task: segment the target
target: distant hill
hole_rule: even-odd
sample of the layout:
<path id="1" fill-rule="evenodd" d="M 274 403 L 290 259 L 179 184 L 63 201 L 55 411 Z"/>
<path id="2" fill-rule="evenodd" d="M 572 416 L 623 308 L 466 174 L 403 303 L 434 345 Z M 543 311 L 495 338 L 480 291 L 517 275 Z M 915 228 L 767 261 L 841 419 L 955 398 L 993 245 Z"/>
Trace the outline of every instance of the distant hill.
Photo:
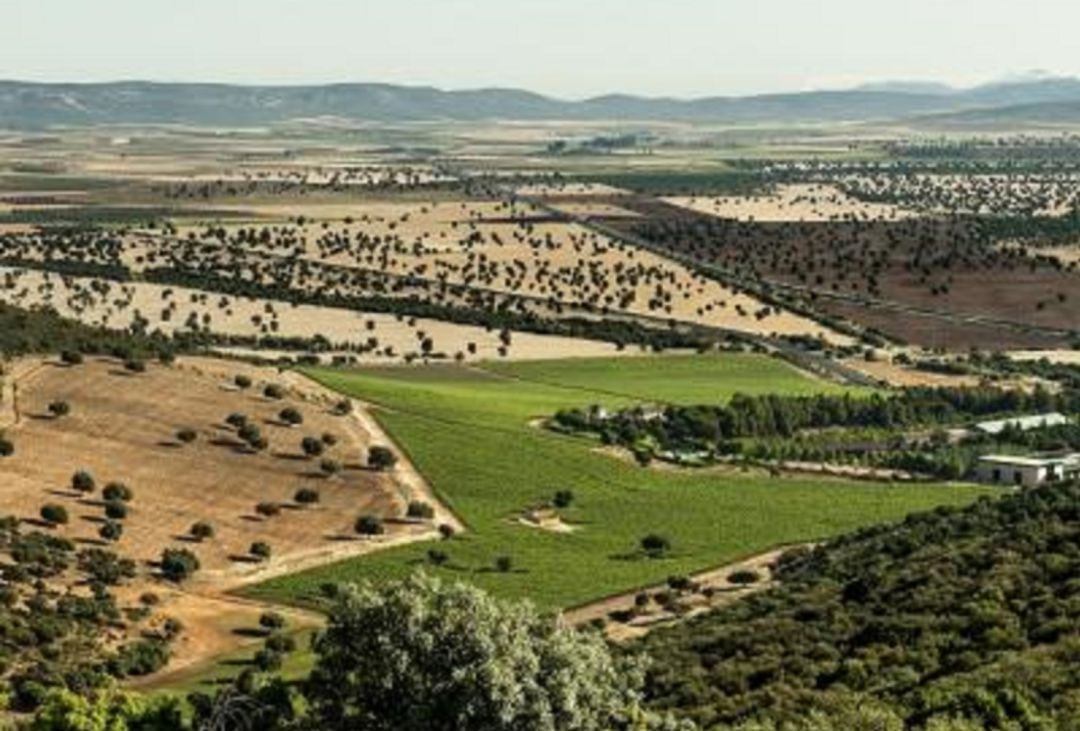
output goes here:
<path id="1" fill-rule="evenodd" d="M 688 99 L 662 98 L 615 94 L 578 101 L 561 100 L 518 89 L 488 89 L 447 91 L 429 87 L 366 83 L 307 86 L 240 86 L 227 84 L 128 82 L 85 84 L 52 84 L 0 81 L 0 129 L 41 129 L 59 125 L 132 124 L 183 124 L 209 126 L 269 125 L 298 119 L 331 118 L 362 121 L 507 120 L 602 120 L 677 121 L 727 123 L 772 123 L 889 121 L 957 114 L 992 115 L 998 108 L 1040 104 L 1080 102 L 1080 79 L 1042 78 L 998 83 L 960 90 L 938 84 L 917 82 L 888 82 L 847 90 Z"/>
<path id="2" fill-rule="evenodd" d="M 999 107 L 974 109 L 957 112 L 930 115 L 913 120 L 911 125 L 920 128 L 943 129 L 955 128 L 962 129 L 984 129 L 988 130 L 1080 125 L 1080 100 L 1072 100 L 1057 102 L 1046 102 Z"/>

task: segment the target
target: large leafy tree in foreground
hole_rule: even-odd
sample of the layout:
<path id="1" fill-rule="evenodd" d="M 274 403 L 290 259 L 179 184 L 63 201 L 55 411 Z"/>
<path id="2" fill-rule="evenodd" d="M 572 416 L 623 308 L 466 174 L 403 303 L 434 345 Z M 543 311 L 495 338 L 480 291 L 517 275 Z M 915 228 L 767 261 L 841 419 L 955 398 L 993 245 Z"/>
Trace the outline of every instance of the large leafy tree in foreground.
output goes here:
<path id="1" fill-rule="evenodd" d="M 324 731 L 363 729 L 370 731 L 602 731 L 644 723 L 636 709 L 644 669 L 636 658 L 614 658 L 599 633 L 583 633 L 561 626 L 555 618 L 539 614 L 530 604 L 498 601 L 476 588 L 459 583 L 447 584 L 421 573 L 379 590 L 369 586 L 342 586 L 331 611 L 328 628 L 316 641 L 317 662 L 304 691 L 309 703 L 308 728 Z"/>

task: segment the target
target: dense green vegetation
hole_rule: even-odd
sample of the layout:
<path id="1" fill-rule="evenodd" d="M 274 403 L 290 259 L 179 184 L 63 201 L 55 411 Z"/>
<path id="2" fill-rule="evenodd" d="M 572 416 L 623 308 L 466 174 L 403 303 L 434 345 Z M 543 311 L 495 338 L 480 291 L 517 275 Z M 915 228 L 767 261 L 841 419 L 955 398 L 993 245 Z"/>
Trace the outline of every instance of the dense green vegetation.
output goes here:
<path id="1" fill-rule="evenodd" d="M 296 644 L 280 632 L 284 618 L 265 612 L 259 622 L 269 633 L 251 668 L 210 694 L 198 692 L 187 695 L 191 719 L 184 718 L 179 698 L 164 696 L 134 697 L 107 689 L 78 694 L 64 691 L 50 693 L 33 718 L 32 731 L 425 731 L 694 731 L 692 725 L 643 709 L 644 658 L 615 653 L 599 632 L 569 629 L 554 614 L 540 613 L 528 602 L 500 601 L 469 585 L 416 574 L 405 580 L 376 587 L 369 584 L 336 586 L 329 592 L 328 625 L 313 641 L 313 661 L 296 684 L 284 682 L 279 674 L 283 654 L 293 653 Z"/>
<path id="2" fill-rule="evenodd" d="M 328 386 L 378 405 L 378 417 L 443 497 L 468 525 L 470 531 L 437 546 L 444 555 L 435 571 L 468 579 L 501 596 L 528 597 L 545 606 L 567 606 L 714 565 L 782 543 L 819 538 L 937 504 L 966 502 L 982 491 L 978 487 L 894 487 L 736 472 L 675 474 L 642 469 L 594 450 L 590 443 L 530 426 L 530 421 L 569 406 L 598 402 L 617 408 L 658 392 L 677 402 L 698 399 L 706 386 L 714 399 L 722 400 L 760 373 L 772 374 L 760 386 L 778 392 L 800 393 L 820 385 L 783 364 L 763 356 L 719 355 L 695 357 L 652 357 L 618 361 L 622 379 L 599 361 L 547 365 L 540 375 L 552 383 L 523 381 L 487 370 L 450 366 L 342 371 L 319 368 L 308 373 Z M 432 561 L 429 544 L 398 548 L 271 581 L 250 590 L 252 595 L 289 601 L 313 600 L 322 584 L 364 578 L 398 578 Z M 557 490 L 573 490 L 573 504 L 558 512 L 578 530 L 561 534 L 522 525 L 517 520 L 527 508 L 551 502 Z M 667 537 L 672 546 L 662 559 L 647 559 L 639 550 L 641 538 L 654 533 Z M 499 556 L 512 557 L 513 571 L 492 570 Z M 537 375 L 537 367 L 522 365 L 499 370 Z M 697 372 L 680 388 L 670 374 Z"/>
<path id="3" fill-rule="evenodd" d="M 170 643 L 175 635 L 145 624 L 148 612 L 145 608 L 123 611 L 111 589 L 133 576 L 135 568 L 134 562 L 102 548 L 77 549 L 75 542 L 38 530 L 25 531 L 15 517 L 0 518 L 0 552 L 6 558 L 0 571 L 3 584 L 0 595 L 0 698 L 7 707 L 21 711 L 34 710 L 53 688 L 84 692 L 106 687 L 112 679 L 151 673 L 163 667 L 170 655 Z M 89 587 L 89 592 L 71 593 L 61 589 L 56 581 L 70 571 Z M 107 630 L 127 639 L 109 646 L 105 641 Z"/>
<path id="4" fill-rule="evenodd" d="M 1080 485 L 1053 485 L 959 508 L 943 508 L 906 518 L 902 523 L 859 530 L 816 550 L 786 555 L 780 565 L 781 586 L 728 608 L 649 636 L 643 647 L 654 659 L 648 690 L 654 707 L 675 710 L 709 729 L 756 719 L 779 723 L 803 719 L 815 709 L 829 716 L 855 708 L 876 709 L 887 721 L 857 727 L 889 729 L 934 727 L 945 718 L 972 721 L 966 728 L 1021 731 L 1076 729 L 1080 714 L 1080 582 Z M 820 728 L 845 728 L 840 722 Z"/>
<path id="5" fill-rule="evenodd" d="M 167 358 L 175 351 L 185 349 L 191 345 L 183 338 L 176 340 L 163 337 L 140 335 L 91 326 L 61 317 L 51 310 L 28 310 L 0 303 L 0 354 L 12 357 L 34 353 L 55 353 L 64 351 L 88 354 L 112 354 L 126 359 L 133 354 L 152 354 Z"/>
<path id="6" fill-rule="evenodd" d="M 1011 417 L 1053 411 L 1080 413 L 1080 392 L 1067 388 L 1055 393 L 1041 387 L 1028 391 L 984 387 L 910 387 L 890 394 L 789 396 L 736 394 L 727 404 L 669 406 L 660 410 L 637 406 L 611 413 L 599 408 L 561 410 L 553 416 L 551 427 L 565 432 L 597 435 L 604 444 L 615 444 L 631 449 L 638 459 L 646 462 L 654 456 L 680 461 L 706 462 L 738 455 L 763 460 L 867 462 L 873 465 L 954 479 L 964 475 L 978 451 L 992 441 L 1002 445 L 1032 446 L 1040 443 L 1018 429 L 1007 429 L 993 441 L 974 435 L 961 440 L 967 448 L 960 451 L 940 426 L 960 426 L 992 417 Z M 1055 430 L 1051 444 L 1069 448 L 1076 428 Z"/>

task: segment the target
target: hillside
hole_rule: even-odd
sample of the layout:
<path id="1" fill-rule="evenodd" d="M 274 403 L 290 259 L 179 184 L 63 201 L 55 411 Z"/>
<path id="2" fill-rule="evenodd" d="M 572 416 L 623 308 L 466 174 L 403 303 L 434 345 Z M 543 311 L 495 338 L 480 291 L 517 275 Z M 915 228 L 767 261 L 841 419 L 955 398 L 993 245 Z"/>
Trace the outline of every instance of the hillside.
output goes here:
<path id="1" fill-rule="evenodd" d="M 1080 101 L 1080 80 L 1063 78 L 992 84 L 960 90 L 909 83 L 871 85 L 850 90 L 801 92 L 734 97 L 717 96 L 694 99 L 652 98 L 613 93 L 579 101 L 560 100 L 517 89 L 486 89 L 447 91 L 429 87 L 366 83 L 335 84 L 318 86 L 243 86 L 203 83 L 158 83 L 138 81 L 83 84 L 54 84 L 0 81 L 0 128 L 37 129 L 60 125 L 115 124 L 185 124 L 215 126 L 265 125 L 299 119 L 326 117 L 354 120 L 391 121 L 512 119 L 517 120 L 596 120 L 619 119 L 728 123 L 862 121 L 900 119 L 917 116 L 988 110 L 1009 106 Z"/>
<path id="2" fill-rule="evenodd" d="M 1074 729 L 1080 706 L 1080 673 L 1077 668 L 1080 585 L 1080 484 L 1052 486 L 962 508 L 944 508 L 907 518 L 904 522 L 855 532 L 809 554 L 786 556 L 779 570 L 783 586 L 721 611 L 649 637 L 643 648 L 655 659 L 649 688 L 654 705 L 694 718 L 704 728 L 735 726 L 751 718 L 778 723 L 806 717 L 813 709 L 834 717 L 835 728 L 863 728 L 852 718 L 876 713 L 880 720 L 873 728 L 942 728 L 943 719 L 967 718 L 975 729 Z"/>

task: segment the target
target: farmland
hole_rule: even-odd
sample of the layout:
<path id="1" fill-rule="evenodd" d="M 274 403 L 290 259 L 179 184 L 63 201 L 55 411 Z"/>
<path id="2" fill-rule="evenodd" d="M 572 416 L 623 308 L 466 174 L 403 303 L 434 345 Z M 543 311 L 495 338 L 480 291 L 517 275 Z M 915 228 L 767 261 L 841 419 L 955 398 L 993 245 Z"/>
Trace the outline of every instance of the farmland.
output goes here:
<path id="1" fill-rule="evenodd" d="M 208 359 L 186 358 L 172 365 L 94 357 L 76 365 L 51 358 L 20 359 L 6 374 L 0 430 L 15 452 L 4 460 L 0 512 L 88 551 L 116 551 L 133 564 L 116 593 L 124 604 L 137 604 L 141 593 L 154 591 L 156 623 L 170 617 L 183 623 L 184 631 L 172 644 L 170 670 L 206 662 L 207 657 L 252 644 L 247 635 L 264 607 L 230 600 L 226 591 L 253 581 L 378 548 L 382 544 L 422 539 L 434 535 L 433 522 L 400 520 L 410 500 L 430 500 L 425 487 L 409 470 L 373 471 L 363 465 L 372 444 L 389 444 L 384 434 L 357 411 L 347 415 L 333 413 L 336 400 L 305 381 L 268 369 Z M 199 567 L 184 587 L 162 579 L 160 563 L 164 550 L 189 550 Z M 354 523 L 363 514 L 386 519 L 384 534 L 367 540 L 355 534 Z M 304 436 L 318 440 L 321 461 L 304 452 Z M 288 612 L 295 628 L 312 626 L 312 616 Z M 437 508 L 433 519 L 454 521 Z M 57 577 L 58 586 L 75 579 L 67 574 Z"/>
<path id="2" fill-rule="evenodd" d="M 771 577 L 785 546 L 812 543 L 940 505 L 963 505 L 995 492 L 962 481 L 980 450 L 1066 444 L 1072 433 L 992 445 L 943 442 L 936 427 L 964 428 L 960 421 L 854 424 L 866 414 L 843 400 L 891 399 L 907 386 L 936 386 L 1027 395 L 1009 402 L 1069 408 L 1070 373 L 1037 358 L 1069 363 L 1079 329 L 1072 161 L 1022 139 L 965 163 L 894 143 L 806 131 L 729 130 L 693 125 L 652 126 L 639 143 L 613 152 L 603 123 L 536 123 L 337 129 L 302 124 L 293 129 L 205 134 L 185 129 L 63 130 L 45 137 L 0 137 L 0 344 L 7 356 L 0 400 L 0 440 L 15 446 L 4 460 L 0 512 L 79 551 L 112 549 L 135 567 L 114 589 L 121 610 L 150 618 L 118 628 L 102 652 L 175 618 L 184 625 L 163 656 L 124 675 L 130 688 L 172 694 L 211 689 L 248 669 L 306 675 L 313 660 L 305 645 L 323 623 L 331 586 L 370 578 L 380 587 L 420 570 L 604 626 L 609 639 L 636 638 L 650 615 L 672 623 L 774 586 L 736 584 L 728 574 L 739 567 Z M 850 417 L 821 428 L 727 432 L 714 428 L 734 395 L 798 415 L 802 397 L 815 397 Z M 135 491 L 124 511 L 73 487 L 79 472 Z M 159 564 L 166 548 L 192 551 L 201 567 L 180 583 L 163 578 Z M 386 473 L 367 465 L 370 448 L 385 444 L 400 458 Z M 664 597 L 669 580 L 707 587 L 639 608 L 641 595 Z M 86 577 L 71 569 L 54 578 L 56 594 L 82 590 Z M 266 611 L 282 613 L 287 627 L 267 633 L 255 628 Z M 41 517 L 46 502 L 66 509 L 67 523 Z M 146 591 L 156 596 L 155 610 L 135 606 Z M 318 491 L 318 503 L 299 502 L 301 490 Z M 581 412 L 597 418 L 579 429 Z"/>
<path id="3" fill-rule="evenodd" d="M 644 358 L 633 361 L 640 372 L 606 378 L 604 362 L 468 369 L 450 366 L 400 372 L 392 370 L 314 370 L 308 374 L 327 385 L 375 405 L 379 419 L 468 527 L 468 532 L 438 545 L 450 559 L 436 570 L 469 579 L 500 595 L 529 597 L 545 606 L 564 607 L 726 561 L 784 543 L 819 538 L 860 525 L 894 519 L 910 511 L 937 504 L 966 502 L 982 492 L 978 488 L 934 485 L 901 487 L 788 477 L 778 480 L 758 471 L 678 474 L 644 470 L 596 452 L 595 445 L 535 429 L 528 422 L 563 408 L 591 403 L 623 405 L 653 392 L 678 403 L 701 398 L 701 384 L 665 388 L 669 362 L 674 373 L 714 374 L 710 394 L 715 400 L 728 397 L 755 374 L 766 374 L 760 385 L 772 391 L 805 392 L 814 386 L 803 375 L 759 357 Z M 310 602 L 323 582 L 400 576 L 427 562 L 428 545 L 392 550 L 271 581 L 245 591 L 253 597 Z M 548 500 L 558 489 L 572 489 L 575 501 L 561 515 L 571 532 L 546 531 L 517 521 L 529 507 Z M 661 561 L 639 556 L 638 541 L 652 531 L 671 537 L 673 552 Z M 511 557 L 515 569 L 501 573 L 493 568 L 499 555 Z"/>

